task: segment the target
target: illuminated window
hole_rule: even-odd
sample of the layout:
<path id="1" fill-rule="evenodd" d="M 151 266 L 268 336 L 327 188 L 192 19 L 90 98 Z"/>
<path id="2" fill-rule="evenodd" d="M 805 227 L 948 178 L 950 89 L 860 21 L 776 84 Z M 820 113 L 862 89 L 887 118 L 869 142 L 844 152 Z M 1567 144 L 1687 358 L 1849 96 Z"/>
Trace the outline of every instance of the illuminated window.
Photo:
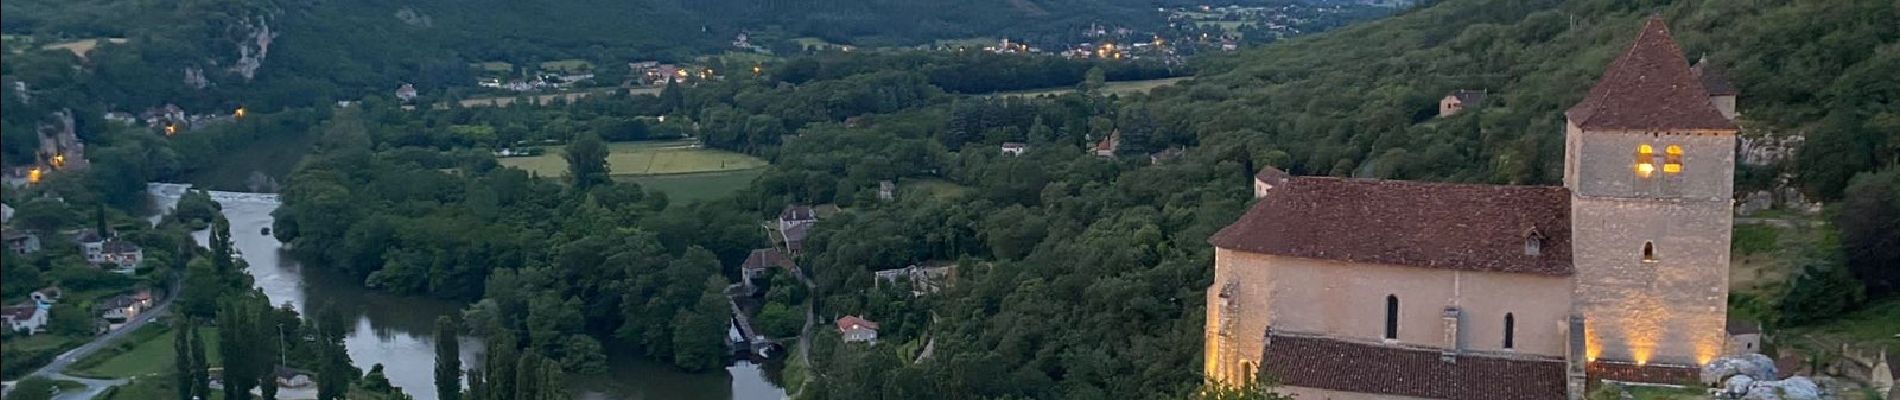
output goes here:
<path id="1" fill-rule="evenodd" d="M 1639 177 L 1647 178 L 1651 176 L 1655 170 L 1654 160 L 1653 147 L 1644 143 L 1638 147 L 1636 154 L 1635 171 Z"/>
<path id="2" fill-rule="evenodd" d="M 1398 333 L 1398 323 L 1399 301 L 1396 295 L 1388 295 L 1386 302 L 1386 316 L 1384 338 L 1391 340 L 1396 340 Z"/>
<path id="3" fill-rule="evenodd" d="M 1657 260 L 1653 242 L 1645 242 L 1642 252 L 1642 261 L 1647 262 L 1656 262 Z"/>
<path id="4" fill-rule="evenodd" d="M 1504 318 L 1504 325 L 1503 348 L 1508 349 L 1514 349 L 1514 317 L 1513 313 L 1507 313 Z"/>
<path id="5" fill-rule="evenodd" d="M 1670 145 L 1665 148 L 1665 155 L 1663 171 L 1668 174 L 1675 174 L 1682 172 L 1682 151 L 1681 147 L 1674 145 Z"/>

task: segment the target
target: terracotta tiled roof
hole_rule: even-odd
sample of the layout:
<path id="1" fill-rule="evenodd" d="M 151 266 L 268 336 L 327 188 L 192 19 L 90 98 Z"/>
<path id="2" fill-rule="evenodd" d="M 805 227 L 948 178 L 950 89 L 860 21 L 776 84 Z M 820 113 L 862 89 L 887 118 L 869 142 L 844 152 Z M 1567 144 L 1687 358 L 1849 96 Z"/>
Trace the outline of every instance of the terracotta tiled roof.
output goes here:
<path id="1" fill-rule="evenodd" d="M 110 254 L 120 254 L 137 252 L 141 250 L 137 245 L 128 241 L 113 239 L 103 243 L 102 248 L 102 252 Z"/>
<path id="2" fill-rule="evenodd" d="M 1560 187 L 1451 184 L 1382 180 L 1317 177 L 1297 177 L 1272 190 L 1237 221 L 1212 236 L 1209 241 L 1216 247 L 1258 253 L 1317 259 L 1475 271 L 1523 273 L 1564 276 L 1572 273 L 1568 190 Z M 1535 255 L 1529 254 L 1527 239 L 1541 235 Z"/>
<path id="3" fill-rule="evenodd" d="M 1583 101 L 1568 110 L 1565 114 L 1582 129 L 1736 129 L 1735 125 L 1720 114 L 1709 101 L 1701 82 L 1690 69 L 1678 46 L 1660 17 L 1652 17 L 1647 21 L 1631 47 L 1608 66 L 1605 72 Z"/>
<path id="4" fill-rule="evenodd" d="M 37 307 L 33 305 L 15 305 L 13 306 L 7 306 L 0 310 L 0 314 L 11 318 L 15 320 L 23 320 L 32 318 L 37 311 Z"/>
<path id="5" fill-rule="evenodd" d="M 841 331 L 845 331 L 855 329 L 867 329 L 874 330 L 878 329 L 878 324 L 854 315 L 847 315 L 836 320 L 837 328 Z"/>
<path id="6" fill-rule="evenodd" d="M 816 220 L 816 214 L 812 207 L 805 205 L 789 205 L 781 212 L 780 219 L 783 221 L 803 221 Z"/>
<path id="7" fill-rule="evenodd" d="M 1732 317 L 1727 319 L 1726 326 L 1726 331 L 1728 335 L 1758 334 L 1762 333 L 1760 323 L 1753 321 Z"/>
<path id="8" fill-rule="evenodd" d="M 754 249 L 749 255 L 742 265 L 743 269 L 765 269 L 773 267 L 780 267 L 789 269 L 796 268 L 795 263 L 776 248 L 764 248 L 760 249 Z"/>
<path id="9" fill-rule="evenodd" d="M 1310 337 L 1273 334 L 1269 338 L 1260 367 L 1266 375 L 1284 385 L 1352 392 L 1457 400 L 1563 399 L 1567 393 L 1563 361 L 1528 358 L 1510 358 L 1463 354 L 1448 362 L 1443 360 L 1439 350 L 1411 348 Z"/>
<path id="10" fill-rule="evenodd" d="M 1701 375 L 1701 368 L 1686 366 L 1656 365 L 1638 365 L 1630 363 L 1610 362 L 1591 362 L 1586 367 L 1586 376 L 1592 381 L 1605 379 L 1616 381 L 1667 384 L 1681 384 L 1698 382 Z"/>
<path id="11" fill-rule="evenodd" d="M 1705 56 L 1697 62 L 1692 68 L 1693 73 L 1697 76 L 1708 94 L 1712 96 L 1733 96 L 1739 94 L 1738 90 L 1734 88 L 1727 75 L 1725 68 L 1712 62 Z"/>

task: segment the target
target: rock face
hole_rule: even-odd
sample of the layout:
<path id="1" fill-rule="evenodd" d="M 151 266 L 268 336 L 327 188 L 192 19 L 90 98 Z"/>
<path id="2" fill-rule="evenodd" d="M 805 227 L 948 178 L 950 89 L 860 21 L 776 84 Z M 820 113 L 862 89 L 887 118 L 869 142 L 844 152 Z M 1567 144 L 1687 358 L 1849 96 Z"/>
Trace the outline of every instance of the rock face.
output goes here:
<path id="1" fill-rule="evenodd" d="M 272 31 L 268 23 L 263 16 L 255 17 L 255 23 L 250 19 L 243 19 L 237 28 L 243 31 L 243 40 L 238 41 L 237 46 L 239 58 L 229 70 L 244 78 L 246 82 L 251 81 L 267 57 L 270 46 L 279 33 Z"/>
<path id="2" fill-rule="evenodd" d="M 395 17 L 407 25 L 415 27 L 424 28 L 432 27 L 432 18 L 425 14 L 410 7 L 406 6 L 395 12 Z"/>
<path id="3" fill-rule="evenodd" d="M 1812 381 L 1805 377 L 1797 376 L 1785 380 L 1771 381 L 1755 381 L 1749 385 L 1747 393 L 1740 398 L 1744 400 L 1819 400 L 1823 398 L 1820 388 Z"/>
<path id="4" fill-rule="evenodd" d="M 1719 357 L 1705 366 L 1702 373 L 1702 381 L 1707 382 L 1722 382 L 1726 379 L 1733 376 L 1745 376 L 1756 381 L 1764 381 L 1777 379 L 1778 375 L 1773 359 L 1761 354 L 1746 354 Z"/>
<path id="5" fill-rule="evenodd" d="M 1778 376 L 1773 360 L 1765 355 L 1757 354 L 1723 356 L 1704 366 L 1702 380 L 1710 382 L 1723 382 L 1721 398 L 1751 400 L 1819 400 L 1823 398 L 1822 391 L 1814 382 L 1805 377 L 1797 376 L 1782 380 L 1775 380 Z"/>

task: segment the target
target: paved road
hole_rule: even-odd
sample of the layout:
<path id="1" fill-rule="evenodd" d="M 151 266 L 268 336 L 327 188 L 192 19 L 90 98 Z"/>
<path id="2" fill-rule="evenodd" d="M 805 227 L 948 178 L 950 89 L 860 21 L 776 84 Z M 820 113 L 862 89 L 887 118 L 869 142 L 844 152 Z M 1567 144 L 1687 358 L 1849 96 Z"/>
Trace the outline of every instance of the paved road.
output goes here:
<path id="1" fill-rule="evenodd" d="M 181 291 L 178 283 L 174 281 L 171 293 L 151 309 L 130 320 L 122 328 L 94 338 L 91 342 L 59 355 L 47 365 L 24 377 L 38 377 L 56 380 L 71 380 L 87 385 L 84 390 L 63 393 L 56 398 L 62 400 L 72 399 L 77 400 L 90 399 L 110 387 L 127 382 L 123 379 L 107 380 L 91 379 L 75 377 L 64 374 L 66 368 L 74 362 L 85 358 L 101 349 L 114 344 L 117 340 L 133 332 L 164 313 Z M 5 392 L 10 392 L 13 386 L 9 383 Z"/>

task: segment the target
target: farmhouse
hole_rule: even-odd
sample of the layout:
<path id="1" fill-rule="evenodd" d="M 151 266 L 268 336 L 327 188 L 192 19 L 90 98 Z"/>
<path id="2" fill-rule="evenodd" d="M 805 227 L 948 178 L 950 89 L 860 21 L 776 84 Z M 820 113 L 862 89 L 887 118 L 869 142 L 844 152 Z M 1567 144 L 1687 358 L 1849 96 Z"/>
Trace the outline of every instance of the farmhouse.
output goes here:
<path id="1" fill-rule="evenodd" d="M 1660 19 L 1650 18 L 1628 50 L 1614 61 L 1582 102 L 1566 112 L 1564 186 L 1500 186 L 1292 176 L 1273 169 L 1256 175 L 1256 203 L 1244 216 L 1209 239 L 1215 250 L 1215 279 L 1208 290 L 1204 374 L 1212 381 L 1239 382 L 1262 372 L 1280 380 L 1287 394 L 1316 399 L 1581 399 L 1586 379 L 1673 384 L 1699 380 L 1700 368 L 1725 352 L 1727 283 L 1736 125 L 1717 109 Z"/>
<path id="2" fill-rule="evenodd" d="M 1006 142 L 1001 145 L 1000 150 L 1002 154 L 1015 155 L 1020 155 L 1026 152 L 1028 148 L 1027 144 L 1020 142 Z"/>
<path id="3" fill-rule="evenodd" d="M 748 290 L 749 294 L 756 289 L 753 282 L 755 279 L 764 277 L 771 268 L 782 268 L 788 271 L 798 268 L 792 259 L 777 248 L 763 248 L 752 250 L 742 265 L 743 284 Z"/>
<path id="4" fill-rule="evenodd" d="M 1439 115 L 1442 117 L 1450 117 L 1460 112 L 1467 107 L 1479 105 L 1486 96 L 1486 92 L 1482 90 L 1469 90 L 1459 89 L 1448 94 L 1440 100 L 1439 109 Z"/>
<path id="5" fill-rule="evenodd" d="M 11 228 L 5 228 L 2 234 L 8 250 L 18 255 L 30 254 L 39 251 L 41 247 L 38 236 L 33 233 L 15 230 Z"/>
<path id="6" fill-rule="evenodd" d="M 44 331 L 44 326 L 47 322 L 48 314 L 47 309 L 31 304 L 21 304 L 0 308 L 0 318 L 3 318 L 7 329 L 12 331 L 32 334 Z"/>
<path id="7" fill-rule="evenodd" d="M 876 343 L 878 324 L 857 316 L 847 315 L 836 320 L 837 328 L 845 343 Z"/>

